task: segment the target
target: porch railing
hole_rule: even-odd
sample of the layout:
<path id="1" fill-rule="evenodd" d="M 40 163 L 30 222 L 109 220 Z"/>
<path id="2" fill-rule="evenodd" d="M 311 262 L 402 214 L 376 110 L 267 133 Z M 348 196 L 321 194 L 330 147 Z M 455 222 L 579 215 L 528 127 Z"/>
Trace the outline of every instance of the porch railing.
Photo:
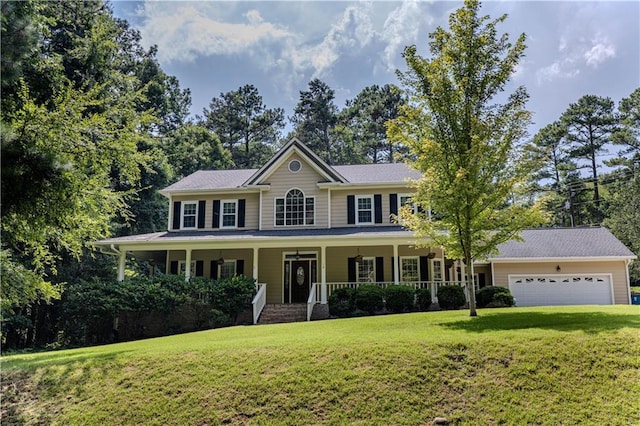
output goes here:
<path id="1" fill-rule="evenodd" d="M 266 284 L 262 283 L 257 283 L 256 286 L 257 292 L 252 301 L 253 315 L 253 324 L 257 324 L 260 315 L 266 304 Z"/>
<path id="2" fill-rule="evenodd" d="M 439 288 L 443 286 L 456 285 L 463 287 L 467 301 L 468 299 L 468 292 L 466 286 L 466 282 L 450 281 L 413 281 L 411 282 L 400 282 L 396 285 L 401 285 L 409 286 L 415 289 L 422 288 L 427 288 L 430 290 L 432 298 L 432 302 L 437 303 L 437 293 Z M 336 290 L 342 288 L 356 288 L 362 285 L 375 285 L 386 288 L 397 284 L 393 282 L 375 282 L 371 283 L 357 282 L 328 282 L 326 285 L 326 290 L 327 298 Z M 315 300 L 321 300 L 321 290 L 323 285 L 320 283 L 313 283 L 312 294 L 315 294 Z"/>
<path id="3" fill-rule="evenodd" d="M 317 302 L 318 298 L 318 288 L 317 283 L 313 283 L 310 291 L 309 296 L 307 303 L 307 321 L 310 321 L 313 311 L 314 307 Z"/>

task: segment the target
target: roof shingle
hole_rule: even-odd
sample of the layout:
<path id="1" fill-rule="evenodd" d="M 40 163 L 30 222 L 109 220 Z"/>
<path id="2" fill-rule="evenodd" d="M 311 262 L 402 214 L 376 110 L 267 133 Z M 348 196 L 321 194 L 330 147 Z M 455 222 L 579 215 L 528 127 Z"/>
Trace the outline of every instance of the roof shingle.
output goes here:
<path id="1" fill-rule="evenodd" d="M 511 240 L 498 246 L 499 254 L 489 260 L 529 258 L 561 258 L 584 257 L 628 257 L 633 258 L 634 254 L 607 229 L 603 227 L 594 227 L 590 228 L 553 228 L 525 229 L 521 235 L 523 242 Z"/>

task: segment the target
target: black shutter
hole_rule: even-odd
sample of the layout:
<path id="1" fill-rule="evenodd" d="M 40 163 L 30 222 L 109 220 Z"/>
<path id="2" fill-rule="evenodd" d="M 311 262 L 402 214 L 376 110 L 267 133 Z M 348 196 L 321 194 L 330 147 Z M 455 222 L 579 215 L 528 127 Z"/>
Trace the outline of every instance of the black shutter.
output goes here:
<path id="1" fill-rule="evenodd" d="M 236 275 L 244 275 L 244 261 L 243 259 L 240 259 L 236 260 Z"/>
<path id="2" fill-rule="evenodd" d="M 201 199 L 198 203 L 198 218 L 197 229 L 201 229 L 205 227 L 205 221 L 206 205 L 206 201 L 202 200 Z"/>
<path id="3" fill-rule="evenodd" d="M 214 280 L 217 280 L 218 278 L 218 265 L 217 260 L 212 260 L 210 263 L 210 278 Z"/>
<path id="4" fill-rule="evenodd" d="M 172 229 L 180 229 L 181 209 L 181 202 L 176 200 L 173 204 L 173 224 Z"/>
<path id="5" fill-rule="evenodd" d="M 375 219 L 375 223 L 382 223 L 382 196 L 379 194 L 375 194 L 374 197 L 374 207 Z"/>
<path id="6" fill-rule="evenodd" d="M 178 261 L 171 261 L 170 266 L 170 273 L 174 275 L 177 275 L 178 273 Z"/>
<path id="7" fill-rule="evenodd" d="M 355 258 L 349 256 L 348 261 L 348 277 L 347 281 L 351 283 L 356 282 L 356 265 Z"/>
<path id="8" fill-rule="evenodd" d="M 398 213 L 398 198 L 397 194 L 394 193 L 389 195 L 390 209 L 390 215 L 397 215 Z M 393 222 L 393 218 L 390 217 L 390 222 L 394 223 Z"/>
<path id="9" fill-rule="evenodd" d="M 203 268 L 204 266 L 204 261 L 200 260 L 197 260 L 196 263 L 195 277 L 202 277 L 204 274 Z"/>
<path id="10" fill-rule="evenodd" d="M 395 272 L 396 262 L 395 257 L 391 257 L 391 280 L 395 282 Z"/>
<path id="11" fill-rule="evenodd" d="M 479 273 L 478 276 L 479 280 L 478 284 L 480 288 L 482 288 L 486 286 L 486 278 L 485 273 Z"/>
<path id="12" fill-rule="evenodd" d="M 245 227 L 245 207 L 246 203 L 245 199 L 241 199 L 239 200 L 238 201 L 238 222 L 237 226 L 240 227 Z"/>
<path id="13" fill-rule="evenodd" d="M 428 275 L 429 277 L 428 270 L 428 257 L 426 256 L 420 256 L 419 260 L 420 276 L 420 281 L 428 281 Z"/>
<path id="14" fill-rule="evenodd" d="M 382 257 L 376 257 L 376 282 L 384 282 L 384 258 Z"/>
<path id="15" fill-rule="evenodd" d="M 214 200 L 213 203 L 213 225 L 212 223 L 213 228 L 220 228 L 220 200 Z"/>
<path id="16" fill-rule="evenodd" d="M 355 224 L 355 196 L 353 195 L 348 195 L 347 198 L 348 218 L 348 224 Z"/>

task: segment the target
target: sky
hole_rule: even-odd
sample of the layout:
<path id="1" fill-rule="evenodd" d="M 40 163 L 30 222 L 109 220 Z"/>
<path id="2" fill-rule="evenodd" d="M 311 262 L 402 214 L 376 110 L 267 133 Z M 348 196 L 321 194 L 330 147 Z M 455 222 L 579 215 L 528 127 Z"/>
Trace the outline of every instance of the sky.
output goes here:
<path id="1" fill-rule="evenodd" d="M 439 26 L 447 28 L 449 14 L 461 6 L 462 2 L 444 1 L 365 1 L 360 2 L 316 1 L 248 1 L 115 1 L 111 2 L 115 16 L 125 19 L 141 33 L 143 47 L 157 45 L 159 62 L 166 73 L 177 77 L 182 88 L 190 88 L 192 96 L 191 115 L 201 115 L 212 99 L 247 84 L 255 85 L 268 108 L 282 107 L 287 117 L 292 116 L 301 91 L 308 89 L 308 81 L 318 77 L 334 90 L 338 107 L 343 108 L 346 100 L 354 98 L 362 89 L 373 84 L 399 84 L 395 70 L 406 71 L 406 65 L 401 55 L 405 46 L 416 45 L 418 53 L 428 58 L 428 35 Z M 640 2 L 552 1 L 486 1 L 479 12 L 495 18 L 507 13 L 507 20 L 498 26 L 499 33 L 508 33 L 513 42 L 522 32 L 527 36 L 525 56 L 514 73 L 507 89 L 511 91 L 518 86 L 525 86 L 530 96 L 528 107 L 534 114 L 530 134 L 557 119 L 571 104 L 586 94 L 609 97 L 617 103 L 640 86 Z"/>

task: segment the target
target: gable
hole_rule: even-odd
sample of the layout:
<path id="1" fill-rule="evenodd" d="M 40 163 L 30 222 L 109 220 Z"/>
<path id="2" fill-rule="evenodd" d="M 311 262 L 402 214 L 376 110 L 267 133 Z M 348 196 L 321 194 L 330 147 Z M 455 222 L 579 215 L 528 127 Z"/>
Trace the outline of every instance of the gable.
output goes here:
<path id="1" fill-rule="evenodd" d="M 270 160 L 247 180 L 243 185 L 256 185 L 268 183 L 270 176 L 284 164 L 287 168 L 290 161 L 290 156 L 294 153 L 299 157 L 300 161 L 304 160 L 303 164 L 312 169 L 321 177 L 317 182 L 346 182 L 346 179 L 332 167 L 322 160 L 305 145 L 296 138 L 293 138 Z"/>

